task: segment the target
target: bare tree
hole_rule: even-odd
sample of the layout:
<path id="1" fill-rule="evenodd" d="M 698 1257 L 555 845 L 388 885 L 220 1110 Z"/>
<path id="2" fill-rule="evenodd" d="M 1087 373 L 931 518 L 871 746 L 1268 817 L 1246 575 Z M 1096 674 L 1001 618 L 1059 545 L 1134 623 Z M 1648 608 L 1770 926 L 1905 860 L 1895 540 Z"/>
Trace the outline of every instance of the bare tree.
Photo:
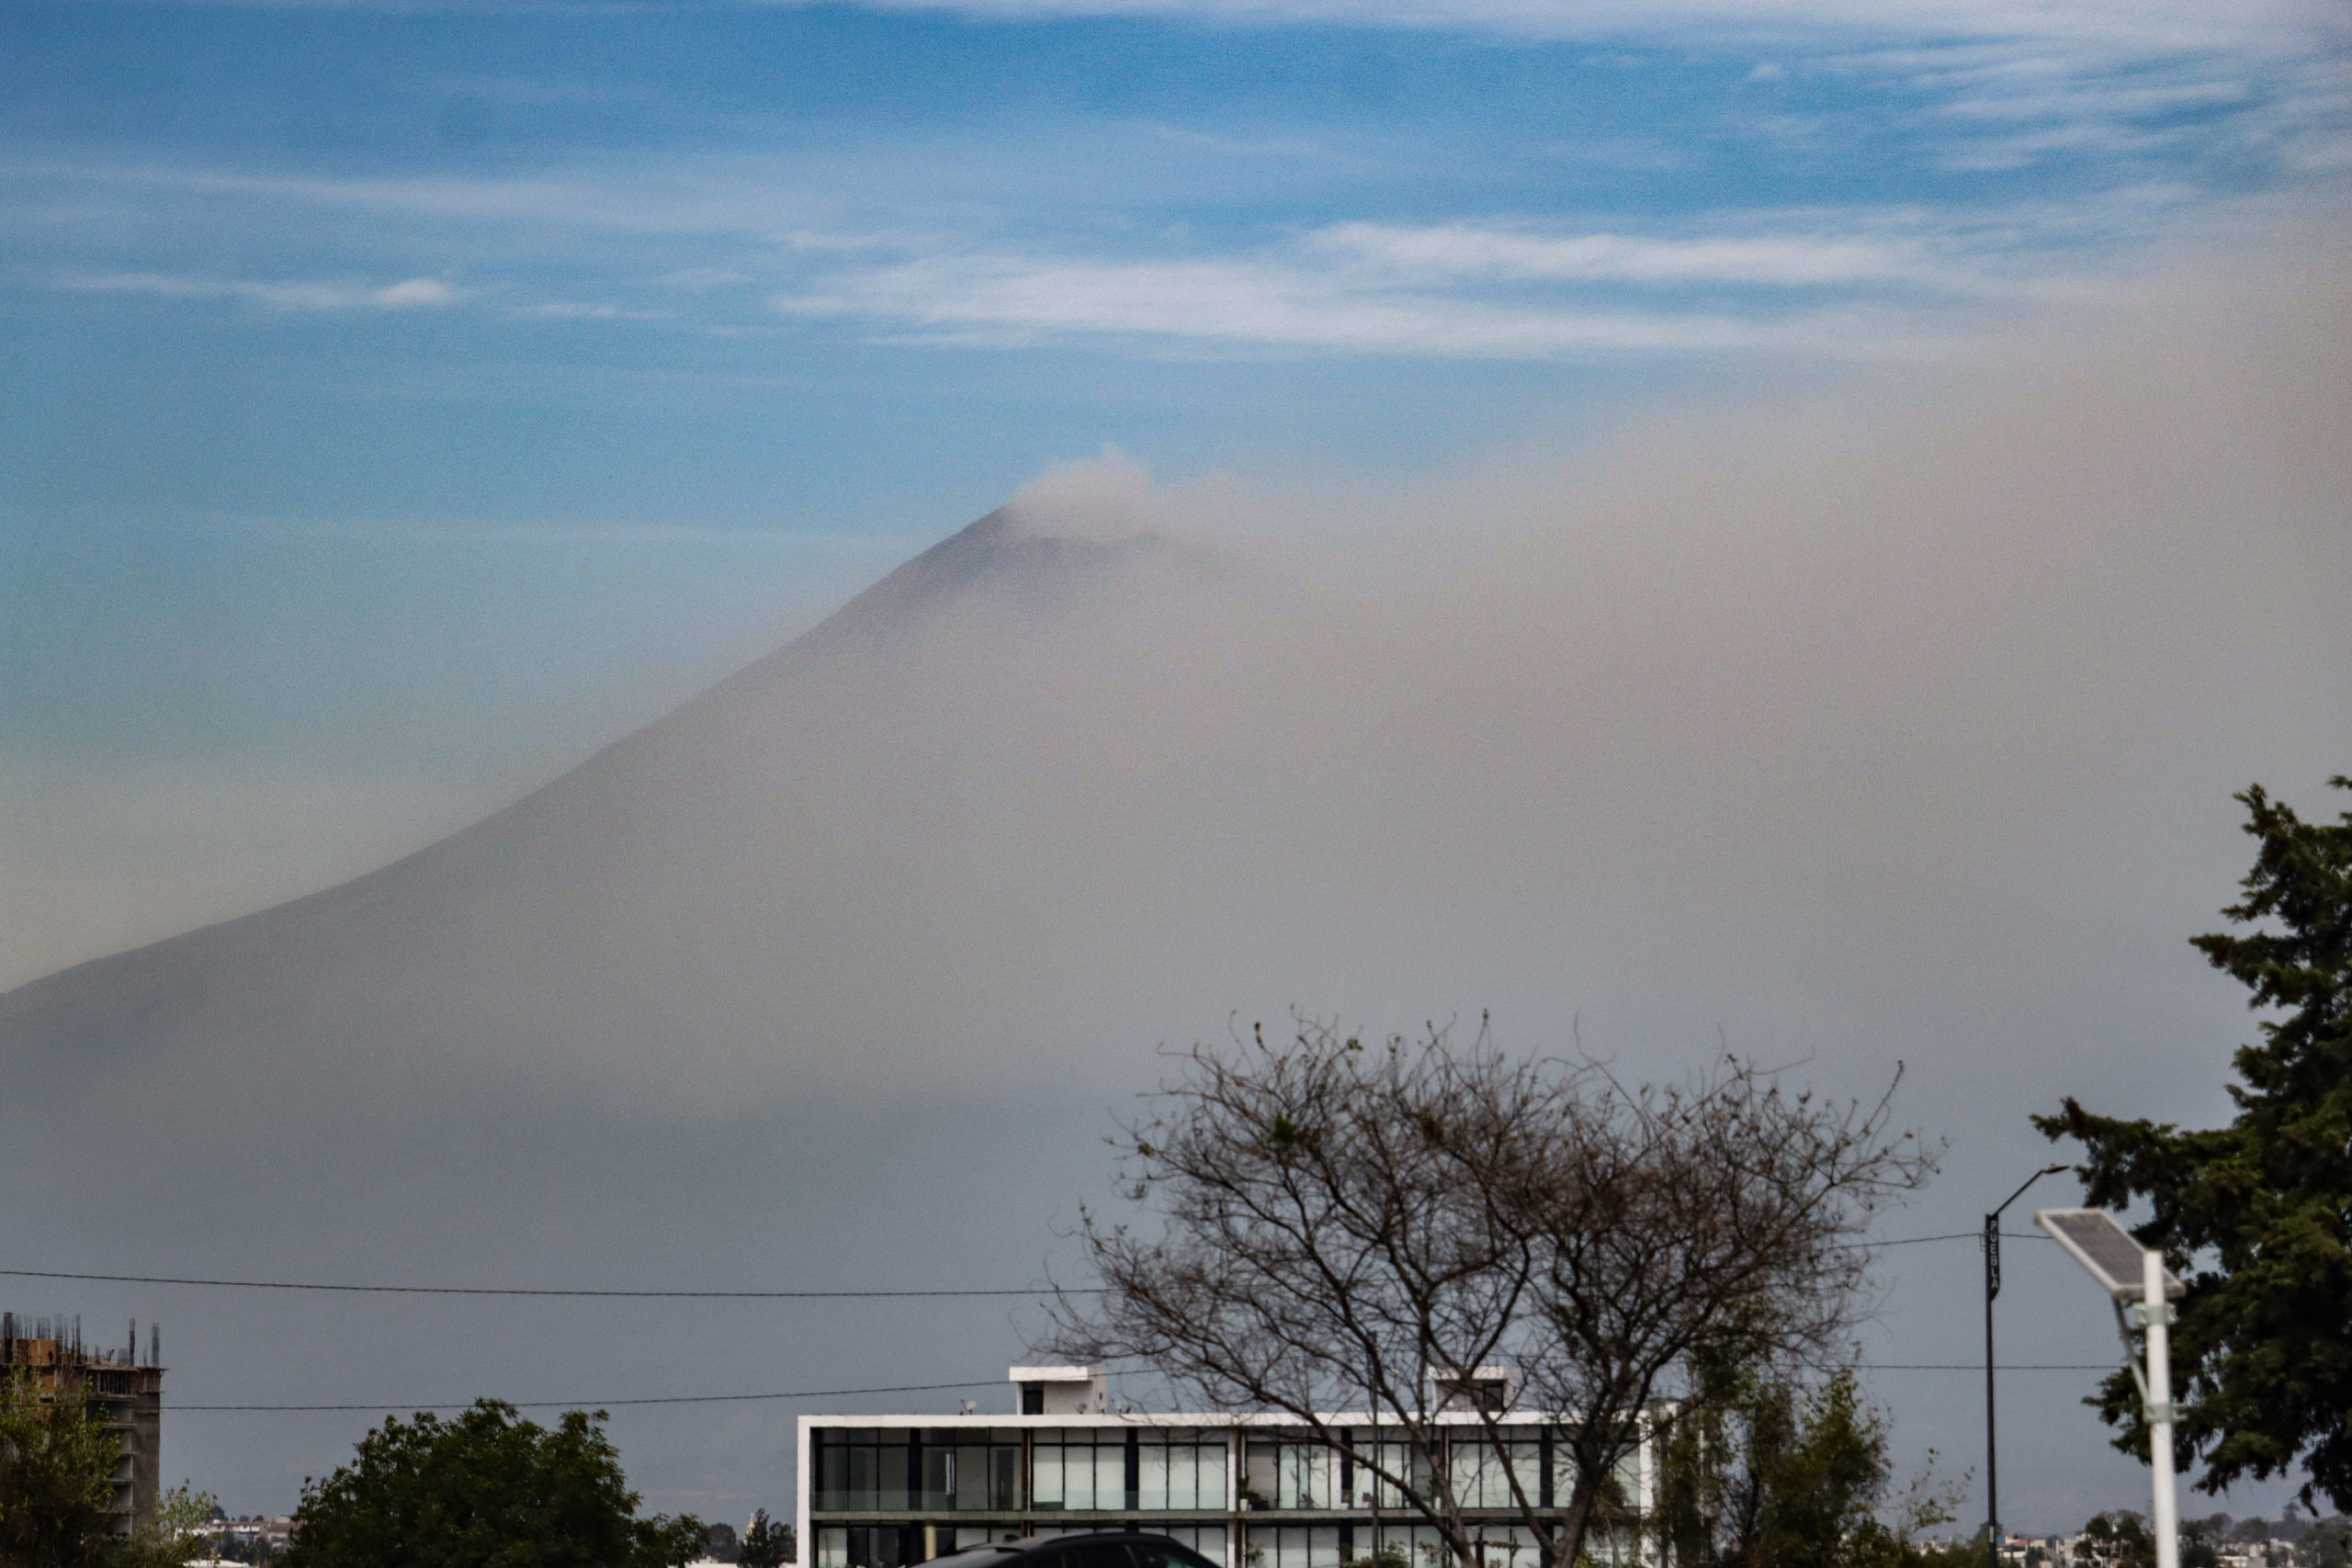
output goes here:
<path id="1" fill-rule="evenodd" d="M 1834 1104 L 1781 1090 L 1773 1075 L 1729 1056 L 1681 1087 L 1626 1089 L 1600 1063 L 1514 1060 L 1493 1048 L 1485 1025 L 1466 1050 L 1442 1030 L 1374 1044 L 1303 1016 L 1284 1046 L 1254 1031 L 1226 1048 L 1194 1047 L 1152 1117 L 1120 1129 L 1122 1194 L 1159 1214 L 1152 1235 L 1087 1213 L 1083 1231 L 1102 1289 L 1057 1295 L 1051 1348 L 1081 1360 L 1140 1357 L 1208 1408 L 1278 1412 L 1374 1475 L 1407 1512 L 1436 1527 L 1453 1562 L 1476 1568 L 1482 1508 L 1523 1524 L 1545 1563 L 1575 1563 L 1589 1535 L 1625 1520 L 1618 1469 L 1698 1364 L 1785 1365 L 1832 1355 L 1852 1325 L 1869 1254 L 1858 1243 L 1875 1208 L 1922 1181 L 1933 1162 L 1912 1134 L 1891 1131 L 1888 1104 Z M 1513 1367 L 1522 1404 L 1569 1415 L 1550 1436 L 1554 1484 L 1538 1473 L 1495 1401 L 1461 1395 L 1476 1368 Z"/>

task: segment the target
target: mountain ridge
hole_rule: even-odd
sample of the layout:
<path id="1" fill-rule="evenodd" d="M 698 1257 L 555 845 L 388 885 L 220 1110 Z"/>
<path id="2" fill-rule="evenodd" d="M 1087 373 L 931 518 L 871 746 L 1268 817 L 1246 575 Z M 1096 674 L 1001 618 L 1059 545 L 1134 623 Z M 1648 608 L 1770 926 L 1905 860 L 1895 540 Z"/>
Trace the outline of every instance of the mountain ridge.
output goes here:
<path id="1" fill-rule="evenodd" d="M 557 835 L 572 796 L 590 790 L 602 775 L 659 752 L 698 725 L 723 723 L 729 712 L 757 705 L 799 677 L 876 660 L 923 636 L 943 615 L 992 594 L 1025 614 L 1049 613 L 1142 560 L 1175 559 L 1201 570 L 1213 559 L 1148 530 L 1108 541 L 1030 532 L 1011 504 L 992 511 L 904 561 L 808 629 L 717 682 L 680 705 L 607 743 L 545 784 L 425 846 L 345 881 L 252 911 L 54 970 L 0 994 L 0 1048 L 21 1048 L 45 1018 L 92 1001 L 115 1022 L 106 1034 L 136 1034 L 142 1016 L 187 997 L 168 995 L 171 970 L 234 959 L 239 952 L 291 933 L 299 942 L 305 921 L 360 917 L 371 902 L 433 890 L 417 885 L 473 880 L 472 853 L 508 848 L 498 841 L 519 823 L 534 819 L 539 840 Z M 117 996 L 103 994 L 119 979 L 131 982 Z"/>

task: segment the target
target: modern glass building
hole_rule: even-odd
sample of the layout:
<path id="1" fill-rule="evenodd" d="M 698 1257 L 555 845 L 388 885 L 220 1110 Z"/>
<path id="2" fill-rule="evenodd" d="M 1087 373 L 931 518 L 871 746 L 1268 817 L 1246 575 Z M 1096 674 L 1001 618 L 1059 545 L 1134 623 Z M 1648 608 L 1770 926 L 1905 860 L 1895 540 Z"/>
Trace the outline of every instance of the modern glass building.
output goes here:
<path id="1" fill-rule="evenodd" d="M 1329 1446 L 1282 1416 L 1150 1414 L 1113 1411 L 1101 1373 L 1080 1368 L 1012 1368 L 1021 1393 L 1021 1416 L 803 1416 L 799 1421 L 797 1522 L 805 1568 L 902 1568 L 986 1541 L 1102 1529 L 1165 1533 L 1227 1568 L 1337 1568 L 1390 1546 L 1409 1553 L 1417 1567 L 1440 1562 L 1437 1534 L 1405 1509 L 1394 1485 L 1377 1481 L 1366 1460 L 1401 1472 L 1409 1448 L 1369 1416 L 1329 1416 L 1344 1439 Z M 1554 1458 L 1561 1417 L 1507 1409 L 1496 1417 L 1503 1432 L 1493 1436 L 1467 1407 L 1438 1418 L 1457 1430 L 1445 1453 L 1455 1487 L 1484 1542 L 1487 1568 L 1543 1568 L 1512 1497 L 1512 1474 L 1544 1510 L 1566 1506 L 1570 1480 L 1564 1455 Z M 1650 1511 L 1654 1467 L 1645 1443 L 1617 1476 L 1619 1494 L 1637 1516 Z M 1637 1559 L 1634 1541 L 1589 1543 L 1594 1562 Z"/>

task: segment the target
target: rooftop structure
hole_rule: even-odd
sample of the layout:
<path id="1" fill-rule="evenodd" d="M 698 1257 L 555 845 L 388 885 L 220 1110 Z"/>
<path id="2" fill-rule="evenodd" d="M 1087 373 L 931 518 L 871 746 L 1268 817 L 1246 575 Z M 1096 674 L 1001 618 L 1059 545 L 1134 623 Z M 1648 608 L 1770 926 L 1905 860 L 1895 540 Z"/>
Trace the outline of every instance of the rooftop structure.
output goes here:
<path id="1" fill-rule="evenodd" d="M 137 1322 L 130 1323 L 128 1342 L 119 1351 L 85 1343 L 78 1318 L 32 1319 L 0 1313 L 0 1379 L 25 1378 L 43 1404 L 78 1396 L 119 1442 L 119 1455 L 113 1477 L 112 1515 L 117 1534 L 127 1534 L 153 1521 L 159 1496 L 161 1390 L 160 1334 L 151 1324 L 148 1357 L 139 1358 Z"/>
<path id="2" fill-rule="evenodd" d="M 1116 1405 L 1099 1368 L 1012 1367 L 1021 1415 L 803 1416 L 799 1420 L 797 1519 L 806 1568 L 903 1568 L 988 1541 L 1104 1530 L 1164 1533 L 1226 1568 L 1335 1568 L 1388 1547 L 1407 1551 L 1417 1568 L 1441 1562 L 1438 1538 L 1363 1461 L 1374 1458 L 1393 1474 L 1407 1471 L 1409 1450 L 1395 1425 L 1364 1414 L 1325 1417 L 1345 1438 L 1333 1448 L 1281 1414 L 1138 1413 Z M 1569 1475 L 1554 1445 L 1564 1417 L 1510 1408 L 1518 1381 L 1509 1369 L 1479 1367 L 1468 1374 L 1433 1370 L 1434 1408 L 1450 1438 L 1447 1461 L 1467 1520 L 1482 1537 L 1487 1568 L 1541 1568 L 1533 1540 L 1511 1498 L 1512 1473 L 1543 1510 L 1565 1509 Z M 1646 1442 L 1619 1474 L 1622 1494 L 1643 1514 L 1651 1508 L 1655 1465 Z M 1634 1543 L 1590 1542 L 1593 1562 L 1636 1561 Z M 1502 1432 L 1488 1434 L 1481 1404 Z"/>

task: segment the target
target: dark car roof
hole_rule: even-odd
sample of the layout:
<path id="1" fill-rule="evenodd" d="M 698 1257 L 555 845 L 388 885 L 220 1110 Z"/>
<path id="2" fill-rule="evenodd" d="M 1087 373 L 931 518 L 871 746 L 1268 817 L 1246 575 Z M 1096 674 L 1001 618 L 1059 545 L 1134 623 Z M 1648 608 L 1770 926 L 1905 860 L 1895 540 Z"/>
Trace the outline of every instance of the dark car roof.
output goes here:
<path id="1" fill-rule="evenodd" d="M 966 1548 L 933 1560 L 933 1563 L 988 1564 L 988 1568 L 1012 1568 L 1016 1562 L 1070 1547 L 1092 1544 L 1148 1542 L 1202 1568 L 1214 1568 L 1201 1554 L 1161 1534 L 1141 1531 L 1098 1531 L 1051 1536 L 1035 1536 Z"/>

